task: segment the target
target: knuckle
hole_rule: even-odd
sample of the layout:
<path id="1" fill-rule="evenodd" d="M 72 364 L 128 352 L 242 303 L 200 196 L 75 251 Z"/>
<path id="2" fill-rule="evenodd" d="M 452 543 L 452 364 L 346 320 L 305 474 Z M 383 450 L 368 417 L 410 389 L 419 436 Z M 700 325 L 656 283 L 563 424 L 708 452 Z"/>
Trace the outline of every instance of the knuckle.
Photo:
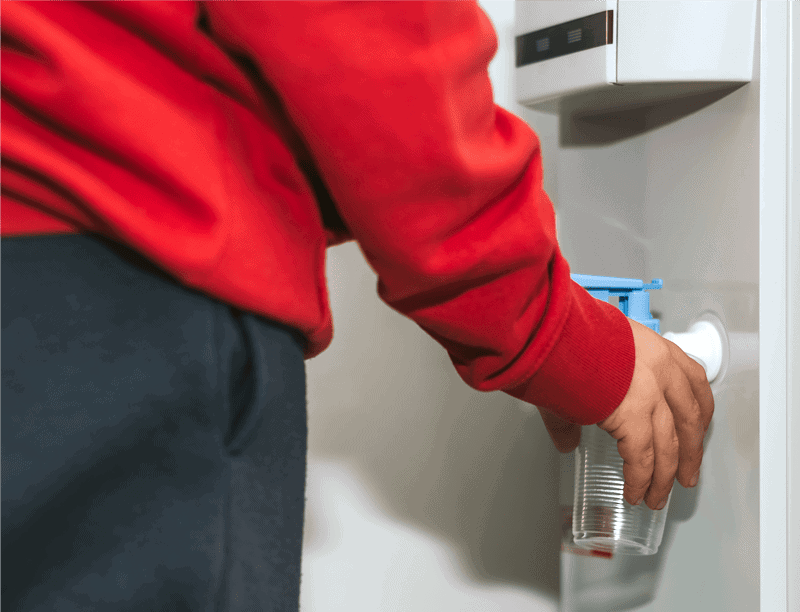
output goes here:
<path id="1" fill-rule="evenodd" d="M 676 461 L 680 453 L 680 443 L 679 439 L 676 434 L 671 440 L 669 445 L 667 449 L 667 452 L 672 459 L 673 457 Z"/>
<path id="2" fill-rule="evenodd" d="M 693 433 L 702 433 L 704 426 L 700 404 L 696 399 L 693 399 L 689 409 L 684 412 L 682 420 L 684 427 Z"/>
<path id="3" fill-rule="evenodd" d="M 688 374 L 696 381 L 704 381 L 707 379 L 705 370 L 702 365 L 693 359 L 692 358 L 688 370 Z"/>
<path id="4" fill-rule="evenodd" d="M 673 351 L 672 346 L 678 347 L 667 340 L 663 339 L 662 338 L 663 342 L 658 342 L 654 348 L 654 352 L 657 359 L 661 362 L 669 362 L 674 361 Z"/>
<path id="5" fill-rule="evenodd" d="M 637 459 L 638 467 L 645 468 L 652 468 L 655 463 L 655 450 L 653 446 L 649 445 L 638 455 Z"/>

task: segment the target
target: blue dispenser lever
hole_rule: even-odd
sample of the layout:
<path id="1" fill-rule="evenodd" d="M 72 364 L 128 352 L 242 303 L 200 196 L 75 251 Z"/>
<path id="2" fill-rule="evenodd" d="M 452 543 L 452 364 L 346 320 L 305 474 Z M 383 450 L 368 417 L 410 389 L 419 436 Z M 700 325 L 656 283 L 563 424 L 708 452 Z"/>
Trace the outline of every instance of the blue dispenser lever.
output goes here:
<path id="1" fill-rule="evenodd" d="M 586 289 L 593 297 L 608 302 L 611 296 L 619 296 L 619 307 L 626 316 L 660 333 L 660 321 L 652 317 L 649 307 L 650 303 L 649 290 L 661 289 L 663 285 L 662 279 L 655 279 L 649 284 L 645 284 L 642 280 L 625 278 L 572 274 L 572 280 Z"/>

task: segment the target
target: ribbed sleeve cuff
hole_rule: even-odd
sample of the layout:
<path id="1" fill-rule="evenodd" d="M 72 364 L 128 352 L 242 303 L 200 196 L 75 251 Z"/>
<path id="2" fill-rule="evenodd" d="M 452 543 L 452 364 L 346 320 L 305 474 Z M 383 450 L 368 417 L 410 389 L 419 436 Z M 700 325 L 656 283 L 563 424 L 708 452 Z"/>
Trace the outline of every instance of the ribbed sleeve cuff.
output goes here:
<path id="1" fill-rule="evenodd" d="M 592 297 L 583 287 L 571 281 L 571 308 L 560 337 L 536 374 L 525 383 L 506 392 L 512 396 L 547 410 L 568 421 L 589 426 L 603 420 L 615 410 L 627 393 L 632 379 L 635 360 L 635 350 L 632 332 L 626 317 L 617 307 Z"/>

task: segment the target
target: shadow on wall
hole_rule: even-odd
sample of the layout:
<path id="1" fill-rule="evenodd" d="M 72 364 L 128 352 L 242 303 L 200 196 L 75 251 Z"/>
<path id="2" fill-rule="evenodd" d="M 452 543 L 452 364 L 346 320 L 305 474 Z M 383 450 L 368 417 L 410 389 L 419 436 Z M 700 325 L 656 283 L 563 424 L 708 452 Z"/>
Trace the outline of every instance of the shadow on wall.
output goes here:
<path id="1" fill-rule="evenodd" d="M 563 101 L 562 116 L 560 123 L 560 143 L 562 147 L 595 146 L 609 144 L 633 137 L 668 124 L 694 113 L 718 101 L 742 86 L 741 83 L 714 91 L 680 97 L 670 101 L 657 104 L 641 105 L 624 109 L 616 108 L 602 112 L 581 110 L 578 105 L 586 104 L 586 97 Z"/>
<path id="2" fill-rule="evenodd" d="M 336 341 L 323 355 L 307 363 L 309 378 L 309 461 L 344 460 L 358 475 L 377 505 L 389 517 L 450 545 L 466 581 L 512 585 L 557 598 L 559 591 L 560 518 L 559 511 L 557 454 L 536 411 L 526 411 L 518 401 L 502 393 L 480 393 L 468 388 L 458 376 L 443 349 L 408 320 L 387 308 L 375 295 L 375 277 L 364 262 L 358 249 L 352 244 L 331 249 L 329 264 L 332 304 L 337 324 Z M 308 516 L 307 545 L 315 546 L 314 516 Z M 337 270 L 348 270 L 344 280 Z"/>
<path id="3" fill-rule="evenodd" d="M 320 356 L 306 364 L 309 377 L 309 461 L 340 461 L 350 466 L 374 502 L 387 517 L 423 533 L 426 537 L 448 544 L 465 582 L 515 586 L 559 599 L 561 520 L 559 493 L 559 458 L 536 411 L 524 411 L 522 403 L 501 393 L 483 394 L 470 389 L 460 380 L 444 350 L 415 325 L 380 302 L 375 291 L 376 278 L 355 244 L 346 244 L 328 250 L 327 276 L 336 330 L 335 342 Z M 737 87 L 683 98 L 657 106 L 633 108 L 610 116 L 579 110 L 560 125 L 562 146 L 573 147 L 609 144 L 632 137 L 692 114 L 726 96 Z M 591 202 L 600 215 L 621 219 L 617 204 L 639 199 L 646 186 L 642 181 L 622 190 L 613 178 L 603 190 L 594 189 Z M 595 172 L 601 185 L 606 173 L 604 165 L 590 166 L 607 152 L 600 151 L 579 165 L 571 157 L 567 161 L 585 178 Z M 673 500 L 676 516 L 691 516 L 697 508 L 696 492 Z M 313 549 L 315 538 L 324 538 L 323 517 L 307 516 L 307 545 Z M 547 188 L 556 191 L 557 154 L 545 151 Z M 640 250 L 628 255 L 614 234 L 609 236 L 624 263 L 643 260 Z M 586 262 L 609 249 L 596 241 L 586 241 Z M 557 139 L 554 122 L 540 116 L 547 142 L 554 145 Z M 625 232 L 641 234 L 643 224 L 632 220 Z M 625 269 L 606 256 L 610 274 Z M 635 162 L 642 152 L 638 149 L 621 151 Z M 564 191 L 562 199 L 575 203 L 574 192 Z M 439 572 L 436 566 L 424 566 L 419 572 Z M 630 159 L 618 162 L 628 172 Z M 648 560 L 652 573 L 659 564 Z"/>

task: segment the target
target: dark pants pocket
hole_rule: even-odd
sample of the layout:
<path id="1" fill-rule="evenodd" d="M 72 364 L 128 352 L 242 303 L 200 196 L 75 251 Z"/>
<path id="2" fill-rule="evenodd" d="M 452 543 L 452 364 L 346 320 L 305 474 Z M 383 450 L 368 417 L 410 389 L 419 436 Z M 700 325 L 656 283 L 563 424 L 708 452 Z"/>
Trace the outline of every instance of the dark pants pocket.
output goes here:
<path id="1" fill-rule="evenodd" d="M 307 433 L 302 341 L 296 331 L 247 312 L 242 312 L 182 286 L 130 250 L 99 237 L 82 235 L 2 239 L 2 606 L 4 610 L 44 611 L 65 610 L 298 610 Z"/>

